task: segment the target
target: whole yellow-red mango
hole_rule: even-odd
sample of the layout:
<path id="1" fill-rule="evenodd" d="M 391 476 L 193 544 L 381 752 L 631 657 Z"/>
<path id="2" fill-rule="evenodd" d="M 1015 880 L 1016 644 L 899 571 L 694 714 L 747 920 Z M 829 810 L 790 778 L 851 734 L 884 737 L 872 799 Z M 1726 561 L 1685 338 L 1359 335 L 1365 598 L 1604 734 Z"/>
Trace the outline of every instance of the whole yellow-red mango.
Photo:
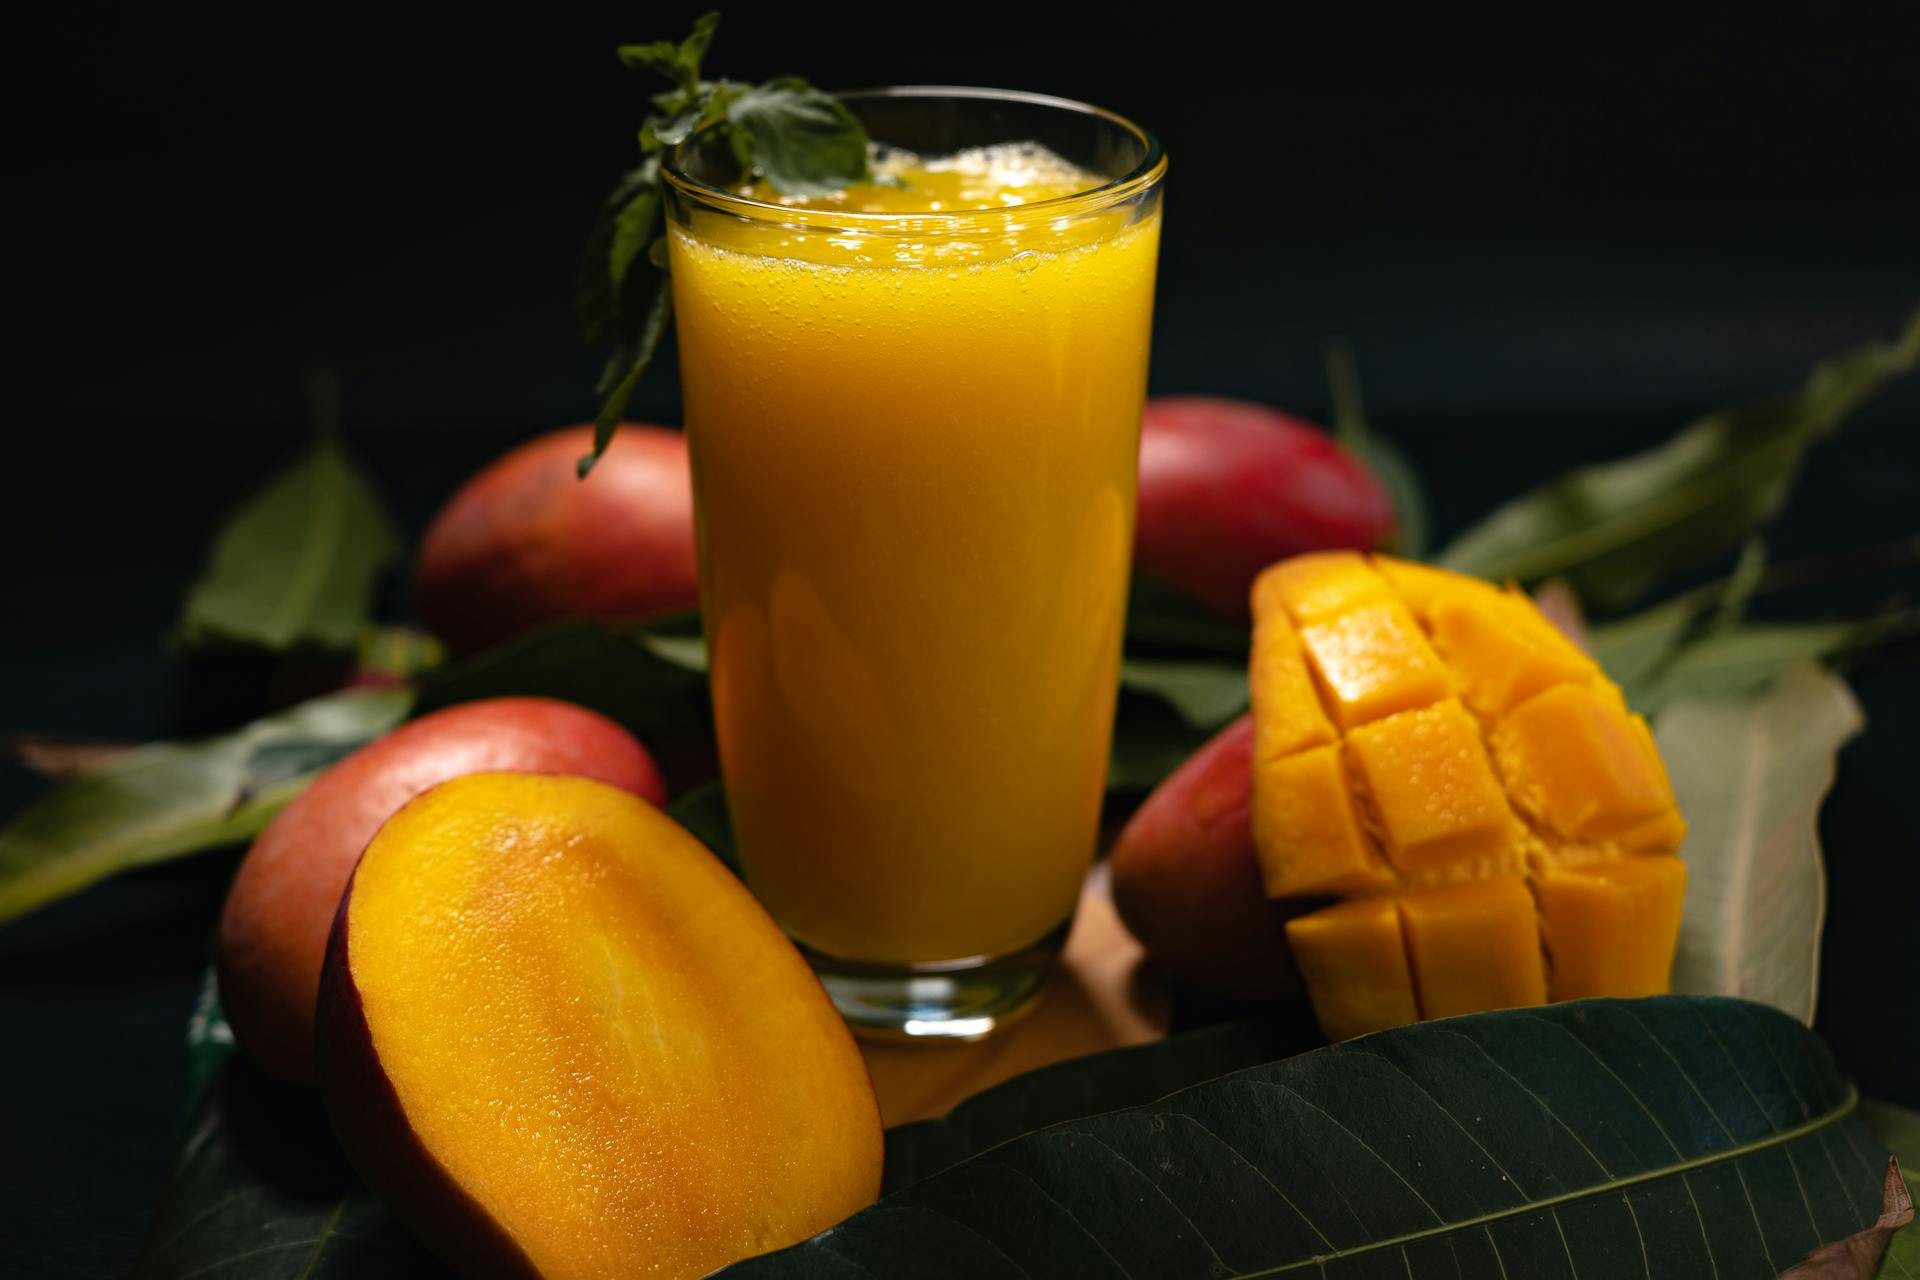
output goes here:
<path id="1" fill-rule="evenodd" d="M 549 621 L 574 617 L 628 620 L 694 607 L 698 600 L 692 495 L 687 446 L 680 432 L 656 426 L 623 424 L 589 476 L 580 479 L 576 462 L 591 449 L 593 428 L 585 425 L 555 431 L 518 446 L 469 479 L 436 515 L 423 540 L 415 581 L 418 606 L 434 631 L 457 653 L 481 649 Z"/>
<path id="2" fill-rule="evenodd" d="M 358 857 L 381 824 L 412 797 L 441 782 L 476 772 L 505 769 L 579 775 L 605 782 L 658 803 L 665 799 L 666 788 L 646 748 L 616 723 L 575 704 L 544 698 L 498 698 L 462 704 L 414 720 L 333 765 L 274 818 L 250 848 L 229 891 L 218 931 L 217 964 L 221 1002 L 241 1048 L 269 1073 L 295 1081 L 312 1080 L 315 1007 L 329 929 Z"/>
<path id="3" fill-rule="evenodd" d="M 1286 921 L 1304 908 L 1268 899 L 1263 891 L 1250 820 L 1253 718 L 1246 714 L 1222 730 L 1158 785 L 1123 828 L 1110 857 L 1113 897 L 1121 918 L 1152 957 L 1172 973 L 1223 995 L 1253 999 L 1280 997 L 1297 990 L 1299 981 L 1285 934 Z"/>

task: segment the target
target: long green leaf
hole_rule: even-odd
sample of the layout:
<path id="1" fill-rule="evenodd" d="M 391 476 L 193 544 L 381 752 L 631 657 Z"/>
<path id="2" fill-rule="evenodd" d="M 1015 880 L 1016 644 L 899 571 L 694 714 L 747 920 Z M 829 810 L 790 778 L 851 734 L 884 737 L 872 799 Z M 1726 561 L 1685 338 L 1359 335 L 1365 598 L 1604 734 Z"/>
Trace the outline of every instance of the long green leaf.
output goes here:
<path id="1" fill-rule="evenodd" d="M 1502 506 L 1447 546 L 1438 561 L 1448 567 L 1485 576 L 1531 582 L 1554 576 L 1567 578 L 1584 601 L 1604 609 L 1624 608 L 1669 574 L 1732 549 L 1773 516 L 1785 501 L 1806 448 L 1828 433 L 1884 385 L 1920 363 L 1920 316 L 1918 311 L 1896 343 L 1874 343 L 1818 366 L 1797 393 L 1781 400 L 1710 414 L 1654 450 L 1578 471 Z"/>
<path id="2" fill-rule="evenodd" d="M 1844 682 L 1808 663 L 1790 669 L 1770 692 L 1758 698 L 1677 702 L 1657 717 L 1656 736 L 1690 829 L 1682 851 L 1689 875 L 1673 984 L 1675 992 L 1716 993 L 1760 1001 L 1810 1024 L 1817 994 L 1820 936 L 1825 910 L 1825 884 L 1817 831 L 1818 809 L 1834 778 L 1836 752 L 1865 722 Z"/>
<path id="3" fill-rule="evenodd" d="M 367 622 L 376 578 L 399 551 L 399 538 L 368 483 L 332 438 L 322 438 L 307 456 L 246 501 L 218 536 L 208 569 L 189 593 L 180 626 L 182 642 L 196 646 L 214 643 L 256 646 L 277 652 L 306 644 L 336 651 L 351 650 Z"/>
<path id="4" fill-rule="evenodd" d="M 1736 1001 L 1666 997 L 1639 1001 L 1591 1001 L 1423 1023 L 1229 1075 L 1145 1105 L 1030 1132 L 903 1190 L 804 1244 L 727 1269 L 726 1277 L 893 1276 L 939 1277 L 1098 1276 L 1209 1277 L 1295 1276 L 1578 1277 L 1709 1276 L 1770 1277 L 1823 1241 L 1849 1234 L 1878 1215 L 1885 1153 L 1872 1141 L 1823 1045 L 1780 1013 Z"/>
<path id="5" fill-rule="evenodd" d="M 393 727 L 405 717 L 412 695 L 403 690 L 345 692 L 315 699 L 222 736 L 193 742 L 156 744 L 134 749 L 62 783 L 22 811 L 0 833 L 0 922 L 118 872 L 250 838 L 329 763 Z"/>

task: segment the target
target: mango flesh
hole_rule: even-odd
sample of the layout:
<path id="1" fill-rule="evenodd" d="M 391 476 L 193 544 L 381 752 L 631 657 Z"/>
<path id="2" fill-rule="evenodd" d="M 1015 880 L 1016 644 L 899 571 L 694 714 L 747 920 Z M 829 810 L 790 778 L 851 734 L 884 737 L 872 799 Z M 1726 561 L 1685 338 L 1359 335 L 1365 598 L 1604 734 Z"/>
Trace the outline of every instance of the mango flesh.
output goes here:
<path id="1" fill-rule="evenodd" d="M 1653 994 L 1665 991 L 1678 933 L 1686 870 L 1675 855 L 1686 831 L 1651 733 L 1593 661 L 1559 633 L 1524 594 L 1461 575 L 1355 551 L 1299 555 L 1269 569 L 1255 582 L 1252 688 L 1255 745 L 1250 819 L 1266 892 L 1272 897 L 1361 896 L 1288 922 L 1288 936 L 1324 1031 L 1338 1040 L 1414 1020 L 1588 996 Z"/>
<path id="2" fill-rule="evenodd" d="M 874 1200 L 881 1173 L 881 1123 L 866 1070 L 847 1030 L 798 952 L 734 876 L 681 828 L 640 798 L 586 778 L 486 772 L 443 783 L 413 800 L 382 827 L 359 864 L 334 929 L 320 1005 L 319 1064 L 330 1113 L 355 1166 L 410 1225 L 465 1273 L 556 1278 L 625 1275 L 693 1276 L 812 1235 Z"/>
<path id="3" fill-rule="evenodd" d="M 221 915 L 216 952 L 220 998 L 240 1047 L 262 1068 L 281 1078 L 309 1084 L 313 1079 L 314 1008 L 330 929 L 357 860 L 379 827 L 407 800 L 433 785 L 469 772 L 510 769 L 586 775 L 660 802 L 666 798 L 666 786 L 647 749 L 617 723 L 585 708 L 552 698 L 512 697 L 468 702 L 415 719 L 336 763 L 282 810 L 257 838 L 236 873 Z"/>

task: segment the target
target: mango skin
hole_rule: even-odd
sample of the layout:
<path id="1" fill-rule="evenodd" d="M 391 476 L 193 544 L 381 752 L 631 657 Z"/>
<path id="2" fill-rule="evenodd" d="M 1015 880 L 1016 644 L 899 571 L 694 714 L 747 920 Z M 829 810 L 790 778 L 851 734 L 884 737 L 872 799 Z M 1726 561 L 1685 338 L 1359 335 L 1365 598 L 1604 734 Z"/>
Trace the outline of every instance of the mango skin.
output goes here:
<path id="1" fill-rule="evenodd" d="M 421 611 L 436 634 L 459 654 L 482 649 L 549 622 L 567 618 L 630 620 L 696 607 L 698 594 L 692 490 L 686 442 L 679 432 L 660 427 L 624 423 L 587 479 L 578 479 L 576 463 L 592 446 L 592 426 L 573 426 L 541 436 L 508 452 L 468 480 L 435 516 L 422 541 L 414 587 Z"/>
<path id="2" fill-rule="evenodd" d="M 407 859 L 410 836 L 439 825 L 442 845 L 465 846 L 479 868 L 456 916 L 437 920 L 410 895 L 399 914 L 362 905 L 364 862 L 343 896 L 330 933 L 317 1017 L 318 1063 L 329 1116 L 352 1164 L 405 1223 L 463 1276 L 571 1280 L 606 1274 L 703 1275 L 741 1257 L 798 1242 L 864 1207 L 879 1196 L 883 1140 L 878 1104 L 852 1036 L 796 949 L 740 882 L 689 834 L 646 802 L 586 778 L 485 772 L 442 783 L 405 804 L 371 841 L 365 861 Z M 362 981 L 381 982 L 377 960 L 356 968 L 356 907 L 386 924 L 374 951 L 411 950 L 418 938 L 470 932 L 465 956 L 491 966 L 503 955 L 563 958 L 535 977 L 539 995 L 552 994 L 554 1007 L 534 1019 L 565 1063 L 593 1062 L 587 1041 L 605 1024 L 593 1003 L 605 969 L 613 972 L 619 1043 L 640 1061 L 631 1072 L 534 1079 L 545 1088 L 499 1107 L 498 1054 L 439 1090 L 412 1090 L 416 1105 L 444 1111 L 417 1124 L 380 1053 Z M 546 871 L 571 859 L 598 869 L 570 879 L 596 901 L 627 892 L 641 916 L 690 922 L 654 959 L 662 968 L 657 988 L 636 992 L 631 958 L 591 949 L 586 964 L 569 964 L 568 938 L 517 939 L 528 918 L 610 947 L 598 924 L 522 896 L 516 913 L 512 861 L 535 868 L 534 882 L 558 895 L 569 887 Z M 568 1197 L 573 1168 L 542 1169 L 543 1147 L 476 1163 L 472 1151 L 434 1154 L 422 1133 L 484 1117 L 481 1128 L 512 1130 L 514 1105 L 533 1106 L 556 1137 L 581 1114 L 618 1118 L 640 1107 L 639 1128 L 610 1127 L 594 1145 L 626 1148 L 623 1158 L 597 1153 L 591 1200 Z M 434 1039 L 481 1035 L 493 1046 L 502 1040 L 487 975 L 440 967 L 472 1026 L 428 1028 Z M 653 1221 L 692 1225 L 686 1238 L 626 1238 L 617 1208 L 683 1200 Z M 389 975 L 384 997 L 390 1045 L 407 1041 L 401 1008 L 423 985 Z M 781 1093 L 788 1127 L 770 1133 L 751 1106 L 736 1114 L 723 1100 Z M 734 1133 L 710 1132 L 663 1153 L 713 1097 Z M 714 1182 L 754 1188 L 742 1201 L 715 1204 Z M 489 848 L 489 829 L 517 825 L 520 839 Z M 675 1160 L 707 1176 L 705 1188 L 674 1177 Z M 538 1212 L 538 1200 L 559 1194 L 566 1219 Z M 743 988 L 726 994 L 715 987 L 745 969 L 752 975 Z M 542 842 L 539 825 L 557 817 L 562 839 Z M 569 824 L 570 816 L 592 810 L 619 820 Z M 610 860 L 645 878 L 605 874 Z M 489 1198 L 516 1222 L 500 1222 L 484 1204 Z M 628 1001 L 641 1012 L 627 1026 L 620 1012 Z M 765 1014 L 766 1027 L 742 1030 L 742 1022 Z M 608 843 L 625 846 L 620 859 L 603 856 Z M 672 996 L 692 991 L 694 1000 L 675 1009 Z M 736 1242 L 744 1230 L 756 1243 L 743 1253 Z"/>
<path id="3" fill-rule="evenodd" d="M 1164 396 L 1147 401 L 1142 422 L 1134 563 L 1136 570 L 1169 584 L 1225 618 L 1248 618 L 1248 589 L 1260 571 L 1282 557 L 1323 548 L 1371 548 L 1391 536 L 1396 518 L 1387 492 L 1367 466 L 1314 424 L 1264 405 L 1222 397 Z"/>
<path id="4" fill-rule="evenodd" d="M 282 810 L 257 838 L 239 867 L 224 906 L 218 931 L 216 961 L 221 1001 L 240 1047 L 258 1065 L 276 1077 L 300 1083 L 312 1082 L 314 1010 L 329 929 L 358 857 L 380 825 L 411 797 L 440 782 L 475 771 L 505 768 L 574 773 L 593 777 L 661 803 L 667 787 L 646 748 L 612 720 L 570 703 L 541 698 L 500 698 L 461 704 L 410 722 L 336 763 Z"/>
<path id="5" fill-rule="evenodd" d="M 1279 999 L 1299 991 L 1299 981 L 1286 936 L 1286 923 L 1309 904 L 1272 902 L 1263 894 L 1250 817 L 1253 726 L 1250 713 L 1231 723 L 1160 783 L 1122 829 L 1110 855 L 1113 899 L 1123 922 L 1156 961 L 1175 975 L 1220 994 L 1245 999 Z"/>

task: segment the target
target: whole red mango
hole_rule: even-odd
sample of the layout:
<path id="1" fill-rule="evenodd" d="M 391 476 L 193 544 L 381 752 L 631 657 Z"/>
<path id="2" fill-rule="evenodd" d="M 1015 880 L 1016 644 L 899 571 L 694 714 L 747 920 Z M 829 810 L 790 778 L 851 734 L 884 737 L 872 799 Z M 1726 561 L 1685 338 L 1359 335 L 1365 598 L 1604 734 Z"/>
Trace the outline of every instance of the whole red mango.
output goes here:
<path id="1" fill-rule="evenodd" d="M 1297 990 L 1299 981 L 1285 933 L 1285 921 L 1301 909 L 1266 897 L 1254 847 L 1250 818 L 1253 723 L 1250 713 L 1229 724 L 1159 784 L 1122 830 L 1111 853 L 1112 893 L 1121 919 L 1152 956 L 1171 972 L 1222 994 L 1246 998 L 1276 998 Z"/>
<path id="2" fill-rule="evenodd" d="M 591 449 L 591 425 L 557 430 L 513 449 L 468 480 L 438 513 L 424 537 L 415 580 L 419 606 L 433 630 L 456 652 L 476 651 L 549 621 L 573 616 L 625 621 L 696 606 L 698 598 L 692 493 L 685 437 L 664 427 L 625 424 L 586 480 L 577 478 L 576 461 Z"/>
<path id="3" fill-rule="evenodd" d="M 1135 553 L 1135 569 L 1166 582 L 1225 617 L 1248 618 L 1250 585 L 1260 570 L 1285 557 L 1309 550 L 1377 547 L 1395 526 L 1390 495 L 1366 466 L 1314 424 L 1262 405 L 1224 398 L 1174 396 L 1149 399 L 1143 415 Z"/>

